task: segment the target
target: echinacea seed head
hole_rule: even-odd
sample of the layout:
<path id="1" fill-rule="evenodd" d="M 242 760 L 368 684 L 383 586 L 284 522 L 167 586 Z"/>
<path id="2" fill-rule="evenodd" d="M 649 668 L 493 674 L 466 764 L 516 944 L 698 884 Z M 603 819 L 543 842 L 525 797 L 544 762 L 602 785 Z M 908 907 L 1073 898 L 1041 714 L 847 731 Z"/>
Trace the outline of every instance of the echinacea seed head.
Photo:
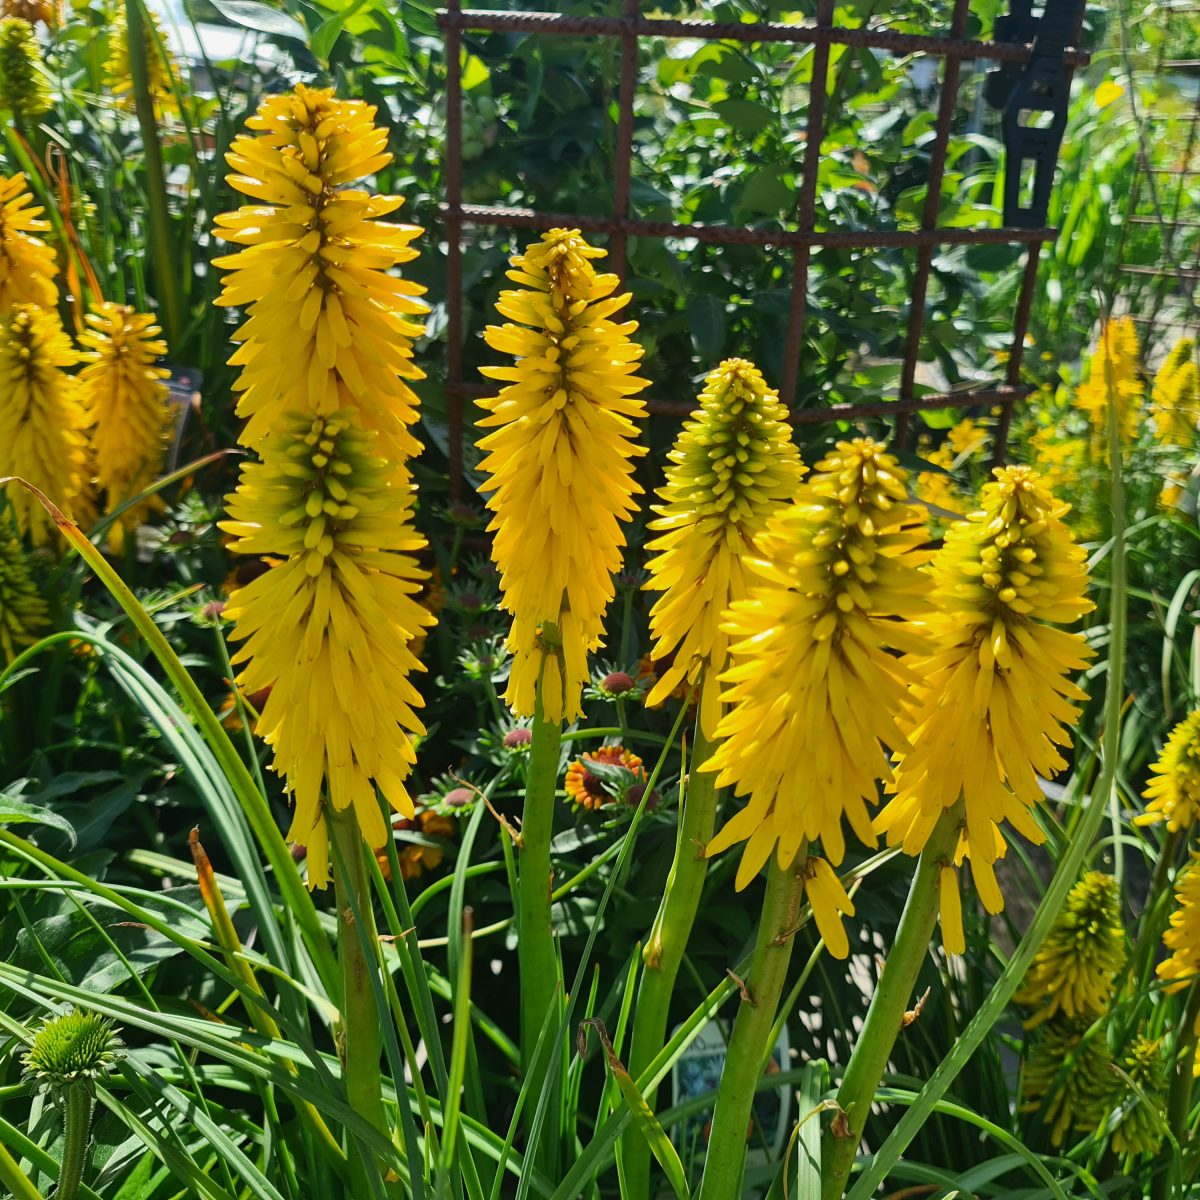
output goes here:
<path id="1" fill-rule="evenodd" d="M 37 1032 L 29 1049 L 22 1059 L 25 1074 L 37 1087 L 58 1088 L 74 1085 L 90 1086 L 111 1072 L 117 1063 L 123 1043 L 110 1022 L 96 1014 L 76 1009 L 46 1021 Z"/>

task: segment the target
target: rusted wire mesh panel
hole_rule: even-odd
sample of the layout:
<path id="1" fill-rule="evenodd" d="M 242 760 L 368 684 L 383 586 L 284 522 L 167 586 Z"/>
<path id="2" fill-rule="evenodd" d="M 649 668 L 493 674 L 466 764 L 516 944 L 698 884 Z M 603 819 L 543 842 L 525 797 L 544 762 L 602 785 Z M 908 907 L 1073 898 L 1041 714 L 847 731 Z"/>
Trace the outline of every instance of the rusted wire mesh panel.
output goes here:
<path id="1" fill-rule="evenodd" d="M 440 210 L 447 232 L 447 375 L 451 484 L 456 495 L 461 488 L 464 409 L 468 398 L 486 394 L 486 386 L 463 379 L 464 319 L 462 264 L 464 232 L 479 226 L 540 230 L 563 226 L 609 237 L 613 270 L 625 277 L 628 238 L 691 239 L 718 245 L 751 245 L 791 252 L 792 264 L 786 340 L 779 391 L 798 425 L 895 416 L 897 443 L 906 445 L 911 412 L 982 405 L 1000 410 L 995 439 L 996 459 L 1004 456 L 1013 407 L 1029 390 L 1020 378 L 1041 247 L 1058 233 L 1053 228 L 953 228 L 938 226 L 943 179 L 963 59 L 1015 64 L 1043 63 L 1052 54 L 1060 85 L 1069 87 L 1071 70 L 1088 59 L 1078 47 L 1084 4 L 1046 4 L 1059 23 L 1059 38 L 1034 36 L 1032 41 L 986 41 L 967 38 L 969 0 L 955 0 L 948 30 L 936 35 L 915 35 L 877 27 L 841 28 L 835 24 L 835 0 L 819 0 L 813 24 L 727 23 L 644 16 L 638 0 L 624 0 L 620 17 L 582 17 L 543 12 L 506 12 L 465 9 L 452 0 L 437 16 L 445 37 L 447 81 L 446 199 Z M 631 216 L 630 204 L 639 39 L 650 37 L 812 46 L 812 72 L 794 230 L 778 230 L 646 220 Z M 463 203 L 461 60 L 464 34 L 475 32 L 616 38 L 620 48 L 612 215 L 600 217 Z M 911 230 L 817 230 L 815 221 L 819 163 L 826 127 L 826 101 L 831 52 L 833 46 L 857 47 L 901 56 L 918 54 L 942 59 L 941 86 L 920 228 Z M 806 301 L 813 251 L 822 247 L 911 249 L 916 255 L 897 396 L 883 401 L 794 409 L 809 314 Z M 919 395 L 916 381 L 932 262 L 939 246 L 998 244 L 1027 247 L 1003 380 L 965 390 Z M 686 415 L 693 403 L 650 398 L 651 412 Z M 1024 9 L 1024 27 L 1039 28 L 1019 1 L 1013 11 Z M 1071 33 L 1064 43 L 1060 32 L 1065 9 Z M 1039 161 L 1038 172 L 1053 166 Z"/>

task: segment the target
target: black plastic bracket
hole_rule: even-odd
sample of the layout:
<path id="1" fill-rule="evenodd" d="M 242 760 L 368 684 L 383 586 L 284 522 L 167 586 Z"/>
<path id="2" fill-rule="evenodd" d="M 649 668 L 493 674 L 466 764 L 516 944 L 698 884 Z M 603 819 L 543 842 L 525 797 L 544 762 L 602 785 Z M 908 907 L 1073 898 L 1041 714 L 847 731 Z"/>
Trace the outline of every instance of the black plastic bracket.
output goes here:
<path id="1" fill-rule="evenodd" d="M 1046 0 L 1041 18 L 1032 15 L 1030 0 L 1013 0 L 1011 13 L 996 20 L 995 40 L 1033 42 L 1033 56 L 1026 65 L 1005 64 L 987 77 L 984 96 L 990 105 L 1003 110 L 1002 128 L 1006 157 L 1003 218 L 1005 226 L 1026 229 L 1045 227 L 1058 153 L 1066 124 L 1069 99 L 1069 77 L 1063 54 L 1078 27 L 1081 0 Z"/>

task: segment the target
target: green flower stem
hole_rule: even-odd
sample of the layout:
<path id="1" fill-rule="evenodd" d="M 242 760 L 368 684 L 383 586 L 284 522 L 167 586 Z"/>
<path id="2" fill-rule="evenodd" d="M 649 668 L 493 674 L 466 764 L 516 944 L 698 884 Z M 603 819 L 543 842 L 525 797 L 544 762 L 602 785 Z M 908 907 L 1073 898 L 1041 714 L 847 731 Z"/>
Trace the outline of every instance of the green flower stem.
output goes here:
<path id="1" fill-rule="evenodd" d="M 44 1200 L 41 1194 L 23 1171 L 2 1142 L 0 1142 L 0 1183 L 11 1193 L 15 1200 Z"/>
<path id="2" fill-rule="evenodd" d="M 963 820 L 962 798 L 940 818 L 921 854 L 895 938 L 836 1098 L 846 1115 L 843 1136 L 833 1136 L 832 1130 L 826 1130 L 822 1155 L 822 1200 L 836 1200 L 841 1197 L 852 1169 L 870 1108 L 913 997 L 913 990 L 931 940 L 938 914 L 940 871 L 951 861 Z"/>
<path id="3" fill-rule="evenodd" d="M 769 868 L 757 939 L 720 1080 L 705 1165 L 698 1200 L 738 1200 L 742 1196 L 747 1134 L 756 1087 L 772 1048 L 769 1042 L 788 969 L 802 901 L 806 854 L 802 851 L 788 870 L 782 870 L 772 856 Z"/>
<path id="4" fill-rule="evenodd" d="M 367 1120 L 388 1139 L 393 1135 L 383 1108 L 380 1059 L 382 1047 L 381 1015 L 377 1010 L 372 985 L 373 961 L 368 958 L 366 947 L 375 944 L 376 936 L 371 906 L 372 897 L 367 878 L 362 835 L 352 808 L 337 813 L 330 804 L 325 811 L 334 849 L 334 875 L 338 913 L 338 947 L 342 973 L 343 998 L 341 1011 L 342 1053 L 347 1101 L 353 1110 Z M 366 1156 L 354 1146 L 349 1148 L 353 1196 L 373 1196 Z M 357 928 L 356 913 L 363 919 L 363 929 Z"/>
<path id="5" fill-rule="evenodd" d="M 85 1086 L 69 1085 L 62 1089 L 61 1099 L 64 1122 L 64 1142 L 58 1188 L 55 1194 L 58 1200 L 75 1200 L 81 1183 L 86 1159 L 93 1108 L 93 1099 Z"/>
<path id="6" fill-rule="evenodd" d="M 535 1050 L 549 1009 L 559 1002 L 558 967 L 551 917 L 552 870 L 550 858 L 561 740 L 561 723 L 544 720 L 539 681 L 520 836 L 517 907 L 519 967 L 521 988 L 521 1044 L 525 1070 L 534 1077 L 529 1095 L 539 1096 L 544 1085 L 553 1085 L 559 1073 L 549 1067 L 554 1054 L 548 1048 L 540 1062 L 534 1062 Z M 554 1156 L 553 1139 L 548 1139 L 545 1149 L 535 1149 L 535 1157 L 541 1167 L 552 1173 Z M 551 659 L 545 669 L 558 670 L 557 663 Z M 557 1015 L 550 1028 L 558 1029 Z"/>
<path id="7" fill-rule="evenodd" d="M 1196 1021 L 1200 1018 L 1200 982 L 1193 982 L 1181 1022 L 1177 1028 L 1174 1041 L 1174 1053 L 1167 1109 L 1168 1127 L 1181 1146 L 1186 1148 L 1189 1140 L 1188 1119 L 1190 1114 L 1193 1089 L 1193 1067 L 1197 1043 Z"/>
<path id="8" fill-rule="evenodd" d="M 143 7 L 144 0 L 125 0 L 129 59 L 135 110 L 143 144 L 143 153 L 147 184 L 147 214 L 155 273 L 155 290 L 167 342 L 173 352 L 178 352 L 182 327 L 181 323 L 178 272 L 171 250 L 166 185 L 154 100 L 150 92 L 146 45 L 149 26 Z"/>
<path id="9" fill-rule="evenodd" d="M 716 813 L 716 774 L 699 770 L 715 748 L 697 729 L 678 831 L 676 850 L 660 906 L 643 954 L 645 967 L 639 984 L 629 1060 L 629 1074 L 638 1079 L 664 1045 L 674 987 L 699 906 L 707 868 L 704 849 L 714 832 Z M 650 1193 L 650 1148 L 640 1130 L 632 1125 L 624 1134 L 624 1167 L 626 1194 L 631 1200 L 648 1200 Z M 657 1088 L 651 1088 L 643 1097 L 653 1111 Z"/>

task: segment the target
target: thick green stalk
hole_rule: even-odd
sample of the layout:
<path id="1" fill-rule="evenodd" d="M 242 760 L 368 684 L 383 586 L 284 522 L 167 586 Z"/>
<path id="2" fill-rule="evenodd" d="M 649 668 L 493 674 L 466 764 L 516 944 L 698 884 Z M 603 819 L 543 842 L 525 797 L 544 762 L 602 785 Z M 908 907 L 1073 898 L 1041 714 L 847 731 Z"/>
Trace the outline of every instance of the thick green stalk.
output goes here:
<path id="1" fill-rule="evenodd" d="M 1168 1126 L 1173 1136 L 1186 1151 L 1190 1138 L 1188 1126 L 1193 1090 L 1193 1072 L 1197 1043 L 1197 1022 L 1200 1018 L 1200 981 L 1192 984 L 1182 1018 L 1174 1039 L 1174 1054 L 1167 1109 Z"/>
<path id="2" fill-rule="evenodd" d="M 62 1089 L 61 1103 L 63 1107 L 64 1129 L 64 1138 L 58 1189 L 55 1194 L 58 1200 L 75 1200 L 82 1180 L 88 1146 L 93 1106 L 93 1099 L 85 1087 L 78 1085 L 68 1085 Z"/>
<path id="3" fill-rule="evenodd" d="M 154 264 L 156 300 L 167 342 L 173 352 L 178 353 L 181 330 L 181 318 L 178 273 L 171 251 L 167 194 L 155 104 L 149 85 L 149 72 L 146 54 L 148 34 L 152 36 L 142 0 L 125 0 L 129 62 L 136 115 L 143 143 L 144 168 L 146 175 L 146 198 L 151 252 Z"/>
<path id="4" fill-rule="evenodd" d="M 530 1095 L 538 1097 L 544 1084 L 552 1087 L 559 1074 L 548 1066 L 555 1059 L 556 1045 L 545 1047 L 539 1061 L 533 1061 L 539 1036 L 551 1006 L 559 1004 L 558 965 L 551 918 L 552 871 L 550 857 L 561 740 L 561 723 L 543 720 L 540 682 L 532 731 L 529 766 L 521 826 L 517 902 L 519 968 L 521 988 L 521 1043 L 524 1069 L 534 1077 Z M 543 1149 L 534 1148 L 535 1158 L 543 1169 L 552 1170 L 557 1138 L 548 1138 Z M 557 670 L 557 663 L 551 659 L 545 669 Z M 551 1026 L 557 1031 L 557 1018 Z"/>
<path id="5" fill-rule="evenodd" d="M 23 1171 L 1 1141 L 0 1143 L 0 1181 L 11 1193 L 15 1200 L 43 1200 L 42 1195 Z"/>
<path id="6" fill-rule="evenodd" d="M 678 830 L 676 850 L 661 903 L 643 953 L 645 967 L 639 984 L 629 1060 L 629 1072 L 636 1080 L 664 1046 L 673 990 L 699 906 L 707 869 L 704 848 L 713 836 L 716 813 L 716 774 L 699 770 L 715 748 L 698 729 L 693 751 Z M 624 1135 L 624 1169 L 627 1200 L 648 1200 L 650 1193 L 650 1148 L 638 1128 L 632 1125 Z M 653 1111 L 657 1088 L 651 1088 L 643 1097 Z"/>
<path id="7" fill-rule="evenodd" d="M 698 1200 L 738 1200 L 742 1196 L 747 1134 L 756 1087 L 771 1049 L 769 1043 L 792 952 L 802 899 L 806 854 L 801 852 L 791 867 L 783 871 L 772 857 L 755 948 L 728 1048 L 718 1090 L 710 1138 Z"/>
<path id="8" fill-rule="evenodd" d="M 376 938 L 361 832 L 352 808 L 337 813 L 330 804 L 325 811 L 334 847 L 334 874 L 338 915 L 338 947 L 342 976 L 343 995 L 341 1011 L 342 1056 L 347 1103 L 387 1138 L 393 1136 L 383 1108 L 380 1059 L 382 1047 L 381 1020 L 375 1001 L 371 977 L 374 966 L 363 944 L 373 945 Z M 366 1197 L 375 1194 L 371 1189 L 370 1176 L 380 1177 L 378 1165 L 368 1165 L 366 1156 L 358 1147 L 348 1147 L 353 1195 Z M 356 913 L 362 919 L 364 928 L 357 928 Z"/>
<path id="9" fill-rule="evenodd" d="M 836 1200 L 841 1197 L 853 1166 L 871 1105 L 903 1023 L 934 929 L 938 913 L 940 872 L 951 860 L 963 819 L 962 799 L 943 813 L 920 856 L 894 942 L 873 995 L 862 1030 L 858 1036 L 836 1100 L 846 1115 L 842 1136 L 833 1136 L 832 1130 L 826 1131 L 822 1156 L 822 1200 Z"/>

